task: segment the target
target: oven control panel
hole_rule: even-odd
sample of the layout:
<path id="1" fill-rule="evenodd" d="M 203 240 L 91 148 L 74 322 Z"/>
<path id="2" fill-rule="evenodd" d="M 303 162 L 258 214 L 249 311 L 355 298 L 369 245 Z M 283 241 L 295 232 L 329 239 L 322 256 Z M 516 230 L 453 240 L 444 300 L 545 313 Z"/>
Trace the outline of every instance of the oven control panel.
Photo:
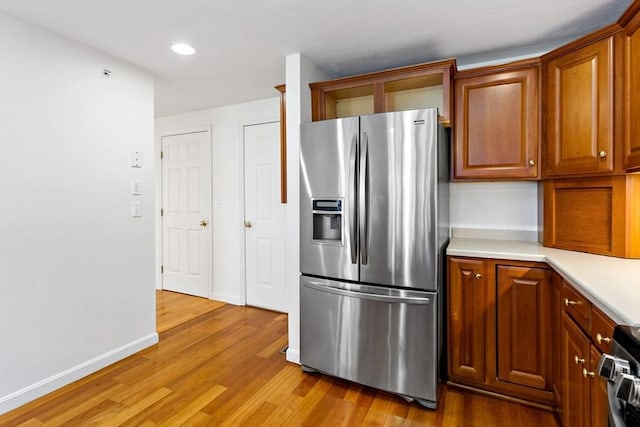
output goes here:
<path id="1" fill-rule="evenodd" d="M 597 370 L 599 375 L 608 380 L 609 425 L 616 427 L 640 427 L 640 329 L 636 327 L 622 326 L 616 326 L 613 337 L 613 355 L 604 354 L 599 362 Z"/>
<path id="2" fill-rule="evenodd" d="M 599 362 L 597 370 L 599 375 L 604 378 L 610 381 L 614 381 L 619 375 L 624 374 L 630 374 L 631 371 L 629 361 L 612 356 L 613 355 L 604 354 Z"/>
<path id="3" fill-rule="evenodd" d="M 640 378 L 633 375 L 625 374 L 621 374 L 615 381 L 616 386 L 615 390 L 615 394 L 617 398 L 634 406 L 640 406 Z"/>

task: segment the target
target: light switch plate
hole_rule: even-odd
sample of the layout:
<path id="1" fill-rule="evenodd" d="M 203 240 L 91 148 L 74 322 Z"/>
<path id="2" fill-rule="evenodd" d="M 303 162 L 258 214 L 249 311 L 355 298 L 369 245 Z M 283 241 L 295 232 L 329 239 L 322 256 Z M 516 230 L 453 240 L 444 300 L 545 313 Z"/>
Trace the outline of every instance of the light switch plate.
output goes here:
<path id="1" fill-rule="evenodd" d="M 131 153 L 131 161 L 130 163 L 132 168 L 141 168 L 142 166 L 142 152 L 138 151 L 134 151 L 132 152 Z"/>
<path id="2" fill-rule="evenodd" d="M 132 201 L 131 204 L 131 216 L 135 218 L 137 217 L 141 217 L 142 216 L 142 212 L 141 201 Z"/>
<path id="3" fill-rule="evenodd" d="M 141 184 L 140 180 L 134 179 L 135 180 L 131 180 L 131 195 L 141 195 Z"/>

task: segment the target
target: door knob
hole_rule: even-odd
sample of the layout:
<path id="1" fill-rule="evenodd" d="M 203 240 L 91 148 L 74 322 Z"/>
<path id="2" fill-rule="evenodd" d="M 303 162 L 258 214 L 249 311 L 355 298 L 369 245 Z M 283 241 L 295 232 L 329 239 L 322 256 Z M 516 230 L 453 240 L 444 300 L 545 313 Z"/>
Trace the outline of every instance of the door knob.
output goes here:
<path id="1" fill-rule="evenodd" d="M 200 222 L 200 226 L 202 227 L 206 227 L 208 224 L 209 223 L 205 220 L 201 220 Z"/>
<path id="2" fill-rule="evenodd" d="M 250 228 L 252 227 L 252 223 L 248 221 L 245 221 L 244 223 L 244 227 L 246 228 Z"/>

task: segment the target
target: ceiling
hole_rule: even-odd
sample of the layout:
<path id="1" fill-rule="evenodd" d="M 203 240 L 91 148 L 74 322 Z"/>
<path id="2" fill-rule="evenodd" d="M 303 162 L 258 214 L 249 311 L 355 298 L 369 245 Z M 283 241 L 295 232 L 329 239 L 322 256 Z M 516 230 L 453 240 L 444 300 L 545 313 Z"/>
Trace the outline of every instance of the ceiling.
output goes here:
<path id="1" fill-rule="evenodd" d="M 0 11 L 69 37 L 151 71 L 156 77 L 155 101 L 156 115 L 160 116 L 278 96 L 272 87 L 285 81 L 285 55 L 301 52 L 332 78 L 440 59 L 456 57 L 459 65 L 542 52 L 615 21 L 630 4 L 631 0 L 365 0 L 19 0 L 0 0 Z M 186 41 L 199 51 L 189 58 L 176 55 L 168 47 L 176 41 Z"/>

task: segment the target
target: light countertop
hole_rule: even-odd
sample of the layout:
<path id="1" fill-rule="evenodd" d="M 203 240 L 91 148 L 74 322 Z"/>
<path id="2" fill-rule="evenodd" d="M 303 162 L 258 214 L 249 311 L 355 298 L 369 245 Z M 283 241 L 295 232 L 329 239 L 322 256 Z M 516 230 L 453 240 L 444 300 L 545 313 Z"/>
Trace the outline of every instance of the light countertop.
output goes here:
<path id="1" fill-rule="evenodd" d="M 525 261 L 545 262 L 579 290 L 616 323 L 640 326 L 640 260 L 623 259 L 544 247 L 536 242 L 466 238 L 455 237 L 450 240 L 446 255 Z"/>

